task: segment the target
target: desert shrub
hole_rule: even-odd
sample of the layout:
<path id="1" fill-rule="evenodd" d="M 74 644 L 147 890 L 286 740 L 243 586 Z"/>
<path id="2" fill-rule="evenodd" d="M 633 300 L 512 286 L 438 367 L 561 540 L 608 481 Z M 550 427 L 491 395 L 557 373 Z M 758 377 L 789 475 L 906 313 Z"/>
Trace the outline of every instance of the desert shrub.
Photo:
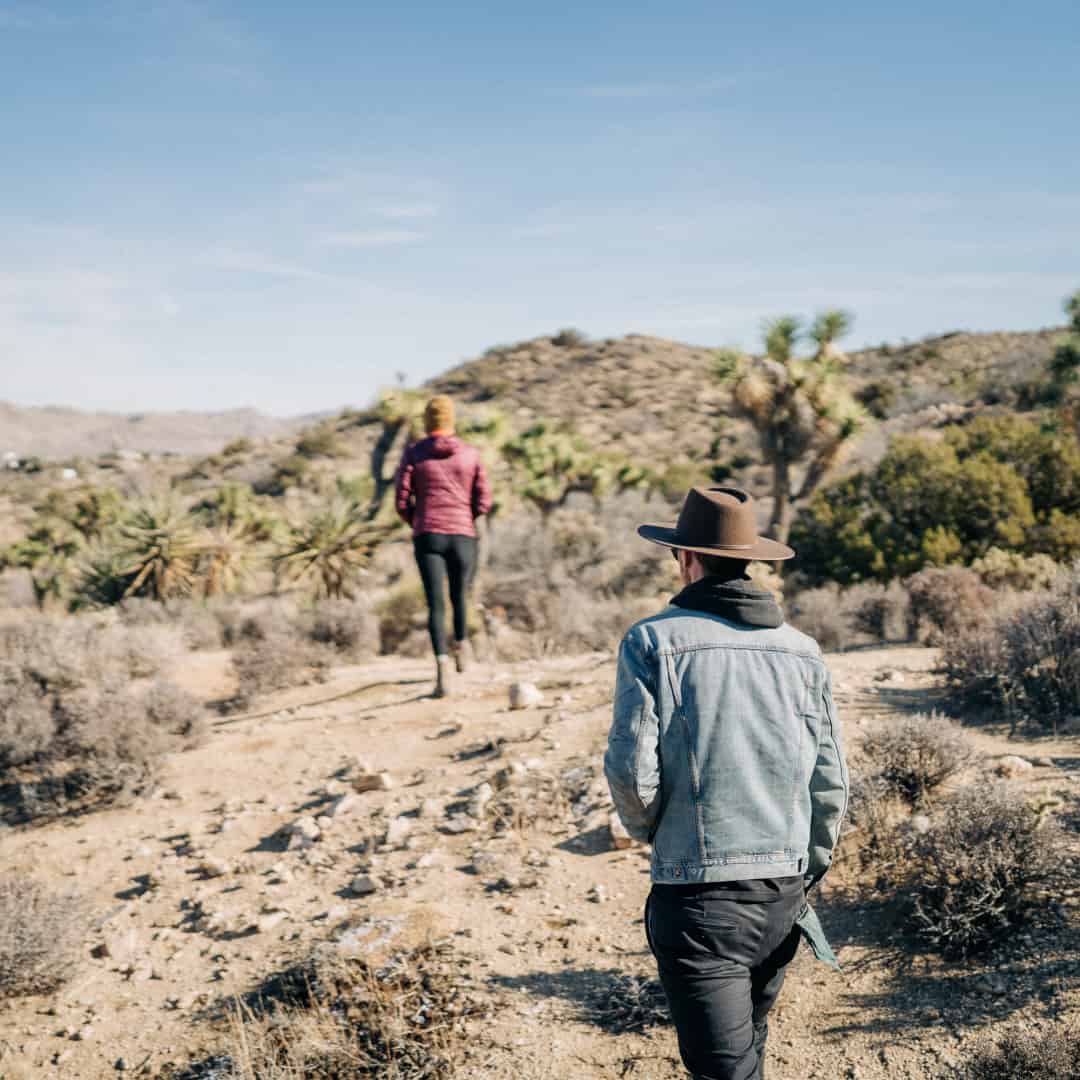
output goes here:
<path id="1" fill-rule="evenodd" d="M 240 1003 L 234 1012 L 232 1051 L 223 1061 L 222 1076 L 230 1080 L 280 1080 L 287 1077 L 317 1077 L 321 1080 L 356 1080 L 367 1077 L 382 1080 L 451 1080 L 461 1063 L 467 1035 L 466 1021 L 486 1016 L 493 1007 L 477 993 L 467 972 L 444 945 L 432 944 L 396 954 L 382 965 L 360 959 L 331 959 L 323 953 L 280 974 Z"/>
<path id="2" fill-rule="evenodd" d="M 237 680 L 237 690 L 233 703 L 236 707 L 245 707 L 256 697 L 309 682 L 324 671 L 329 661 L 327 651 L 294 633 L 291 628 L 278 628 L 263 637 L 244 637 L 233 650 L 232 663 Z"/>
<path id="3" fill-rule="evenodd" d="M 205 733 L 207 720 L 205 708 L 193 695 L 172 683 L 158 678 L 143 692 L 143 704 L 149 721 L 165 732 L 182 738 L 190 745 L 195 745 Z"/>
<path id="4" fill-rule="evenodd" d="M 938 440 L 919 435 L 897 435 L 876 467 L 853 474 L 818 492 L 793 525 L 792 542 L 800 554 L 800 569 L 814 585 L 829 580 L 847 584 L 870 579 L 885 580 L 906 576 L 930 565 L 969 564 L 995 548 L 1027 554 L 1045 552 L 1064 562 L 1080 553 L 1080 442 L 1074 432 L 1046 420 L 1038 421 L 1020 417 L 981 417 L 968 424 L 949 427 Z"/>
<path id="5" fill-rule="evenodd" d="M 170 600 L 163 603 L 144 598 L 132 597 L 119 604 L 117 610 L 122 624 L 132 627 L 161 627 L 178 628 L 187 647 L 192 650 L 214 649 L 221 646 L 221 634 L 218 622 L 206 603 L 184 599 Z"/>
<path id="6" fill-rule="evenodd" d="M 325 457 L 336 457 L 341 455 L 342 447 L 339 438 L 331 427 L 325 426 L 320 426 L 308 430 L 301 435 L 296 444 L 296 453 L 304 458 Z"/>
<path id="7" fill-rule="evenodd" d="M 895 641 L 905 637 L 908 629 L 910 610 L 910 596 L 906 589 L 896 582 L 886 585 L 867 583 L 853 586 L 843 592 L 843 607 L 849 618 L 852 627 L 857 633 L 864 634 L 876 641 Z"/>
<path id="8" fill-rule="evenodd" d="M 350 659 L 364 659 L 378 654 L 380 641 L 380 620 L 368 604 L 357 601 L 326 601 L 303 613 L 298 618 L 299 624 L 311 641 L 331 648 L 340 656 Z"/>
<path id="9" fill-rule="evenodd" d="M 944 782 L 959 773 L 971 763 L 974 757 L 973 747 L 960 727 L 940 714 L 934 713 L 900 718 L 877 726 L 863 736 L 861 751 L 869 759 L 875 773 L 890 791 L 912 806 L 919 805 Z"/>
<path id="10" fill-rule="evenodd" d="M 159 682 L 143 688 L 132 681 L 156 674 L 176 651 L 175 634 L 167 628 L 137 630 L 84 618 L 30 620 L 0 629 L 0 733 L 0 817 L 9 822 L 25 821 L 77 809 L 87 809 L 145 789 L 154 777 L 160 755 L 196 738 L 201 725 L 201 710 L 195 702 Z"/>
<path id="11" fill-rule="evenodd" d="M 1060 578 L 1055 588 L 1002 615 L 988 625 L 972 628 L 946 640 L 942 652 L 942 664 L 955 706 L 966 709 L 985 707 L 1010 719 L 1013 729 L 1025 722 L 1052 728 L 1080 714 L 1080 569 Z"/>
<path id="12" fill-rule="evenodd" d="M 850 784 L 848 809 L 844 819 L 838 853 L 833 862 L 853 854 L 861 866 L 882 868 L 895 865 L 902 856 L 904 838 L 899 831 L 899 824 L 910 811 L 891 784 L 879 775 L 871 773 L 856 773 L 853 763 L 853 777 Z"/>
<path id="13" fill-rule="evenodd" d="M 1006 1033 L 994 1043 L 986 1042 L 975 1050 L 959 1071 L 959 1080 L 1080 1080 L 1080 1032 L 1075 1021 L 1064 1021 L 1051 1030 L 1025 1031 L 1014 1030 Z"/>
<path id="14" fill-rule="evenodd" d="M 930 830 L 912 836 L 907 864 L 909 873 L 901 888 L 907 900 L 907 923 L 911 934 L 948 958 L 960 958 L 997 945 L 1046 903 L 1041 893 L 1054 886 L 1061 864 L 1059 831 L 1003 783 L 989 787 L 969 788 L 939 803 Z"/>
<path id="15" fill-rule="evenodd" d="M 419 582 L 413 581 L 396 587 L 380 601 L 376 608 L 381 651 L 386 654 L 396 654 L 413 634 L 426 624 L 426 604 L 423 589 Z"/>
<path id="16" fill-rule="evenodd" d="M 588 340 L 587 336 L 579 330 L 572 328 L 563 328 L 556 333 L 552 338 L 552 344 L 561 348 L 579 348 L 587 344 Z"/>
<path id="17" fill-rule="evenodd" d="M 69 976 L 77 960 L 79 950 L 88 928 L 85 907 L 74 893 L 51 891 L 37 881 L 19 874 L 9 873 L 0 878 L 0 998 L 49 991 L 62 984 Z"/>
<path id="18" fill-rule="evenodd" d="M 1008 588 L 1023 591 L 1041 590 L 1050 587 L 1063 572 L 1063 568 L 1049 556 L 1041 553 L 1029 556 L 1013 551 L 1006 551 L 996 547 L 990 549 L 984 556 L 973 563 L 971 568 L 985 584 L 994 589 Z"/>
<path id="19" fill-rule="evenodd" d="M 886 379 L 881 379 L 866 384 L 857 390 L 854 395 L 872 417 L 881 420 L 885 420 L 896 404 L 898 397 L 897 387 L 894 382 Z"/>
<path id="20" fill-rule="evenodd" d="M 793 625 L 816 640 L 823 650 L 834 651 L 853 644 L 853 636 L 848 619 L 842 609 L 839 588 L 832 585 L 800 591 L 789 604 L 788 616 Z"/>
<path id="21" fill-rule="evenodd" d="M 905 583 L 909 596 L 908 639 L 937 643 L 947 640 L 957 633 L 987 623 L 992 616 L 995 603 L 995 592 L 982 583 L 974 571 L 960 567 L 937 568 L 929 567 L 911 576 Z"/>

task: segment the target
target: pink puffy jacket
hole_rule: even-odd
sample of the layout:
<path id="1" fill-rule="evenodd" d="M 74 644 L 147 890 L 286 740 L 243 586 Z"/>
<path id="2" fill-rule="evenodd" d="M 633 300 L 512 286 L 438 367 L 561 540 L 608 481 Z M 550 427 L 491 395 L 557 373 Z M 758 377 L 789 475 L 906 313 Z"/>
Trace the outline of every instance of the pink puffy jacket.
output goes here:
<path id="1" fill-rule="evenodd" d="M 399 514 L 412 528 L 414 536 L 429 533 L 476 536 L 475 519 L 489 512 L 492 504 L 490 486 L 478 451 L 455 435 L 434 435 L 415 442 L 406 449 L 396 475 L 396 507 Z"/>

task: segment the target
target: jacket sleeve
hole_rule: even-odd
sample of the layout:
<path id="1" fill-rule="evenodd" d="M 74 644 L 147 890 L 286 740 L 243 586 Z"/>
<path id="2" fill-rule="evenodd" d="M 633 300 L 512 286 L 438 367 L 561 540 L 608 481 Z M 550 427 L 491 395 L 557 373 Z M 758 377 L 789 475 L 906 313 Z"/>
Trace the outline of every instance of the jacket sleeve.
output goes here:
<path id="1" fill-rule="evenodd" d="M 483 462 L 478 457 L 476 470 L 474 474 L 471 496 L 472 514 L 474 518 L 488 514 L 492 506 L 492 494 L 486 471 Z"/>
<path id="2" fill-rule="evenodd" d="M 822 724 L 819 738 L 816 762 L 810 783 L 811 809 L 810 843 L 808 865 L 805 875 L 806 887 L 810 888 L 824 876 L 831 864 L 833 851 L 839 835 L 840 825 L 847 808 L 849 793 L 849 779 L 832 696 L 831 676 L 826 670 L 822 693 Z"/>
<path id="3" fill-rule="evenodd" d="M 407 447 L 404 452 L 395 477 L 395 503 L 398 514 L 407 523 L 412 525 L 415 513 L 415 508 L 413 500 L 413 474 L 414 468 L 411 452 L 411 448 Z"/>
<path id="4" fill-rule="evenodd" d="M 619 654 L 614 702 L 614 714 L 604 761 L 604 770 L 618 815 L 631 837 L 649 843 L 657 823 L 661 799 L 661 770 L 659 752 L 659 719 L 657 710 L 655 674 L 642 653 L 640 645 L 629 636 L 623 639 Z"/>

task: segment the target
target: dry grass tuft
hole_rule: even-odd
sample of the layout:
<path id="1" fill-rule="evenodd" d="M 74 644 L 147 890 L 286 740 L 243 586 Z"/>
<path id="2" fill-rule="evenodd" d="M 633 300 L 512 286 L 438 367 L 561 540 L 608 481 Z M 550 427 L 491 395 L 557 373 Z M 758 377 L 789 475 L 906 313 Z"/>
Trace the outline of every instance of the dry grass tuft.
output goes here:
<path id="1" fill-rule="evenodd" d="M 996 1045 L 988 1043 L 976 1051 L 961 1069 L 958 1080 L 1080 1080 L 1080 1023 L 1064 1021 L 1052 1030 L 1026 1031 L 1011 1031 L 1000 1038 Z"/>
<path id="2" fill-rule="evenodd" d="M 11 873 L 0 880 L 0 998 L 48 991 L 62 984 L 71 973 L 87 930 L 87 917 L 81 901 L 72 893 L 53 893 L 32 879 Z"/>
<path id="3" fill-rule="evenodd" d="M 615 1034 L 634 1032 L 640 1033 L 654 1027 L 670 1025 L 671 1019 L 664 990 L 657 980 L 631 975 L 620 974 L 613 976 L 611 982 L 590 996 L 587 1003 L 588 1013 L 593 1022 L 606 1031 Z"/>

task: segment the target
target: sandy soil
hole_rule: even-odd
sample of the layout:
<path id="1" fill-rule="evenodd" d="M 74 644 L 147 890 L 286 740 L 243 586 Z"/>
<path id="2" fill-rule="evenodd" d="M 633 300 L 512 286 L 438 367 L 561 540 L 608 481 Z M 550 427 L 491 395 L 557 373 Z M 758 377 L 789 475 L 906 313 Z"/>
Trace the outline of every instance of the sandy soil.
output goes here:
<path id="1" fill-rule="evenodd" d="M 613 669 L 611 657 L 588 656 L 473 669 L 452 701 L 432 701 L 427 663 L 389 659 L 336 671 L 331 682 L 279 694 L 255 715 L 220 720 L 203 747 L 170 758 L 155 795 L 130 806 L 3 835 L 0 873 L 16 869 L 79 888 L 91 901 L 97 922 L 74 980 L 54 994 L 7 1003 L 0 1012 L 0 1080 L 37 1076 L 95 1080 L 124 1072 L 154 1077 L 166 1062 L 186 1062 L 222 1048 L 226 1033 L 206 1012 L 325 941 L 360 950 L 374 935 L 414 941 L 428 933 L 451 938 L 468 968 L 506 1005 L 477 1034 L 463 1076 L 482 1078 L 681 1078 L 671 1030 L 615 1035 L 598 1025 L 587 1004 L 619 973 L 651 973 L 640 917 L 649 879 L 643 849 L 613 850 L 608 841 L 599 763 L 608 722 Z M 777 1008 L 770 1046 L 770 1079 L 943 1077 L 976 1037 L 994 1025 L 1080 1018 L 1080 914 L 1021 936 L 990 964 L 956 965 L 896 951 L 874 914 L 827 881 L 819 909 L 845 969 L 837 975 L 800 952 Z M 932 707 L 936 691 L 929 649 L 877 649 L 830 657 L 848 742 L 906 709 Z M 444 831 L 471 790 L 514 761 L 528 769 L 524 776 L 563 778 L 570 769 L 584 795 L 534 825 L 523 819 L 505 833 Z M 979 729 L 971 734 L 989 761 L 1011 753 L 1046 761 L 1011 782 L 1060 797 L 1080 856 L 1080 737 L 1009 741 L 1004 733 Z M 358 756 L 395 779 L 391 790 L 362 793 L 307 849 L 290 848 L 284 828 L 303 815 L 323 815 L 355 774 Z M 227 691 L 226 657 L 194 655 L 180 677 L 211 701 Z M 507 686 L 522 677 L 541 686 L 544 706 L 509 712 Z M 376 892 L 357 897 L 348 886 L 362 872 L 375 879 Z"/>

